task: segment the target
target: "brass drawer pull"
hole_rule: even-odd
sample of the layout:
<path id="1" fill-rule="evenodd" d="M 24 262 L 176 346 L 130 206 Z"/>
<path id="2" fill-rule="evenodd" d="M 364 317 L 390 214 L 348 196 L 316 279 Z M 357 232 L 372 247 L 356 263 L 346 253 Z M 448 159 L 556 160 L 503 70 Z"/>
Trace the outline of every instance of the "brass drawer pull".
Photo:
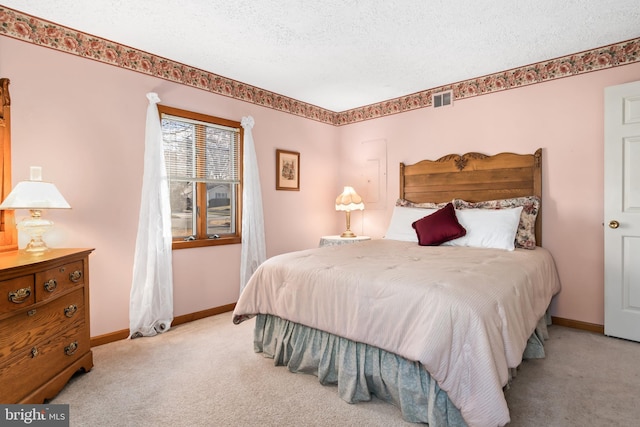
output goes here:
<path id="1" fill-rule="evenodd" d="M 8 297 L 9 301 L 16 304 L 20 304 L 26 301 L 27 299 L 31 294 L 30 286 L 25 288 L 23 288 L 13 291 L 8 292 Z"/>
<path id="2" fill-rule="evenodd" d="M 34 346 L 31 350 L 31 357 L 34 358 L 39 354 L 38 349 L 35 347 Z"/>
<path id="3" fill-rule="evenodd" d="M 74 341 L 64 348 L 64 351 L 67 356 L 71 356 L 72 355 L 77 351 L 78 347 L 78 342 L 76 341 Z"/>
<path id="4" fill-rule="evenodd" d="M 31 317 L 35 315 L 37 311 L 35 310 L 37 309 L 31 309 L 33 310 L 29 310 L 27 313 L 28 316 Z"/>
<path id="5" fill-rule="evenodd" d="M 77 311 L 77 305 L 73 304 L 64 309 L 64 313 L 66 317 L 71 318 Z"/>
<path id="6" fill-rule="evenodd" d="M 55 279 L 51 279 L 44 283 L 44 289 L 49 292 L 53 292 L 57 287 L 57 282 Z"/>
<path id="7" fill-rule="evenodd" d="M 74 283 L 75 283 L 79 282 L 82 278 L 82 271 L 78 270 L 76 270 L 69 274 L 69 279 Z"/>

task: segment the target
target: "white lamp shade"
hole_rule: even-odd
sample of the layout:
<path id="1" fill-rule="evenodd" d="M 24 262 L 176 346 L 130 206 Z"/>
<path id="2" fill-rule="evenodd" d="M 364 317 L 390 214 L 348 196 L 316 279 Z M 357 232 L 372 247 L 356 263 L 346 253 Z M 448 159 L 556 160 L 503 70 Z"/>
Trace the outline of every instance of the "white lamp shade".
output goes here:
<path id="1" fill-rule="evenodd" d="M 69 209 L 70 206 L 58 190 L 53 183 L 38 181 L 23 181 L 18 183 L 4 201 L 0 205 L 0 209 L 28 209 L 32 210 L 39 209 Z"/>
<path id="2" fill-rule="evenodd" d="M 357 194 L 353 188 L 349 186 L 345 186 L 342 194 L 337 197 L 335 205 L 337 211 L 343 211 L 364 210 L 364 204 L 361 197 Z"/>

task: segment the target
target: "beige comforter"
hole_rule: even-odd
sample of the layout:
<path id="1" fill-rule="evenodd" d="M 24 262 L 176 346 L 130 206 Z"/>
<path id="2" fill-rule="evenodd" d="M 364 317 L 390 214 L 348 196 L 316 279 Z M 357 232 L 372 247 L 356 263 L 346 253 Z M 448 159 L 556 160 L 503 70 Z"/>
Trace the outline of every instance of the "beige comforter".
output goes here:
<path id="1" fill-rule="evenodd" d="M 459 247 L 422 247 L 415 243 L 387 240 L 374 240 L 354 244 L 319 248 L 280 255 L 268 260 L 259 267 L 240 296 L 234 312 L 234 322 L 238 323 L 258 313 L 270 314 L 346 338 L 378 347 L 422 364 L 459 409 L 469 426 L 501 426 L 509 422 L 509 413 L 502 388 L 508 382 L 508 369 L 519 366 L 528 339 L 560 286 L 554 262 L 549 252 L 542 248 L 512 251 Z"/>

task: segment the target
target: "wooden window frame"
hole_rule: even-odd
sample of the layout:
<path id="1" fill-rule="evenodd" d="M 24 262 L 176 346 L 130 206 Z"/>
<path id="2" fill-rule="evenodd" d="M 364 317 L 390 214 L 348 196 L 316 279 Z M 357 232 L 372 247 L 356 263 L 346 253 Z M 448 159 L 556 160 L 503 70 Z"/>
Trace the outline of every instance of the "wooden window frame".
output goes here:
<path id="1" fill-rule="evenodd" d="M 235 228 L 235 233 L 231 234 L 222 235 L 218 238 L 211 238 L 206 234 L 207 224 L 207 215 L 199 215 L 197 221 L 197 227 L 195 240 L 186 240 L 179 238 L 173 238 L 172 249 L 180 249 L 235 244 L 241 243 L 242 229 L 241 225 L 242 213 L 242 178 L 244 134 L 243 129 L 240 122 L 230 120 L 158 104 L 158 110 L 161 120 L 163 114 L 235 128 L 239 129 L 238 165 L 237 165 L 240 182 L 234 187 L 236 188 L 234 214 L 236 227 Z M 200 212 L 202 212 L 202 208 L 207 206 L 207 199 L 206 182 L 200 182 L 196 184 L 197 201 L 196 205 L 201 207 Z"/>

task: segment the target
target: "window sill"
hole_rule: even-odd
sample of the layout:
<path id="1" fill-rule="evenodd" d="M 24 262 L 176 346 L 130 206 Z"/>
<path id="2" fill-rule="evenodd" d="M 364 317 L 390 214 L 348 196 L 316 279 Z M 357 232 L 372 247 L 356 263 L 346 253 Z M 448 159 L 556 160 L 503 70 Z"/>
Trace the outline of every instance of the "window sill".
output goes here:
<path id="1" fill-rule="evenodd" d="M 172 246 L 172 250 L 182 249 L 202 247 L 215 246 L 234 244 L 238 244 L 241 243 L 241 238 L 235 236 L 233 237 L 223 237 L 216 239 L 206 239 L 186 241 L 173 241 Z"/>

